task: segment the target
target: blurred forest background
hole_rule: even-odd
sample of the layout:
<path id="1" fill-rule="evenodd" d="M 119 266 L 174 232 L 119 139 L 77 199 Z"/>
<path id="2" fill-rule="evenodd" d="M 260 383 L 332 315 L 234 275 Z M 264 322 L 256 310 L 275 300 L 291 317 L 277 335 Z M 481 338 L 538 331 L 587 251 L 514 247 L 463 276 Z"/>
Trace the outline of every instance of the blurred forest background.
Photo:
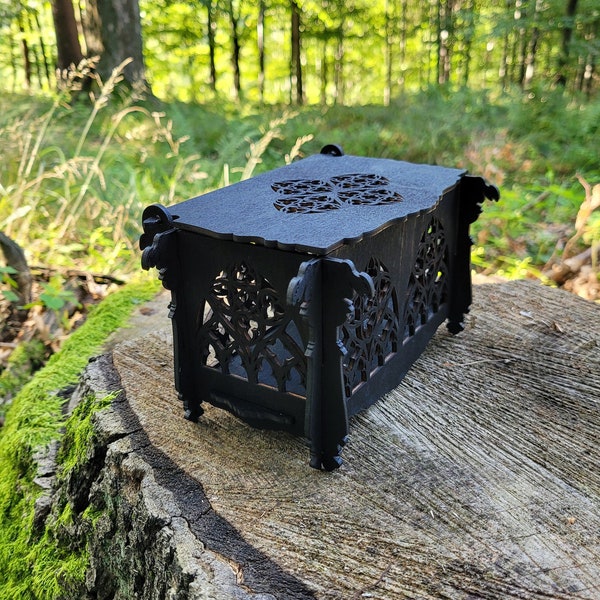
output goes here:
<path id="1" fill-rule="evenodd" d="M 481 272 L 513 277 L 533 277 L 567 288 L 591 300 L 599 300 L 600 197 L 598 147 L 600 116 L 600 7 L 597 0 L 410 0 L 52 0 L 0 0 L 0 242 L 5 260 L 0 262 L 0 394 L 8 398 L 18 382 L 19 349 L 30 367 L 41 364 L 85 317 L 88 307 L 115 287 L 139 273 L 138 239 L 142 207 L 154 202 L 171 204 L 318 151 L 326 143 L 340 143 L 348 154 L 369 155 L 467 168 L 501 187 L 501 203 L 486 206 L 475 231 L 474 267 Z"/>

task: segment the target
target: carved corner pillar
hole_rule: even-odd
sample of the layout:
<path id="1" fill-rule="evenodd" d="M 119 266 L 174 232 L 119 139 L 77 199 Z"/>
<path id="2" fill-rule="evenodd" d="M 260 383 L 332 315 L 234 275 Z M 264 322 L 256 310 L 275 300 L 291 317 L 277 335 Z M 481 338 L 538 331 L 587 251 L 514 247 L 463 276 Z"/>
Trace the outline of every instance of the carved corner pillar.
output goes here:
<path id="1" fill-rule="evenodd" d="M 179 254 L 177 250 L 177 230 L 174 225 L 173 217 L 166 207 L 159 204 L 147 206 L 142 215 L 143 232 L 139 242 L 142 253 L 142 269 L 147 270 L 153 267 L 157 268 L 163 287 L 171 292 L 171 301 L 169 305 L 169 317 L 172 321 L 174 354 L 174 382 L 178 395 L 184 406 L 184 415 L 187 420 L 197 421 L 203 410 L 197 401 L 192 404 L 191 400 L 194 396 L 191 392 L 192 382 L 186 383 L 190 378 L 190 359 L 189 354 L 182 345 L 184 338 L 179 335 L 178 316 L 178 289 L 180 277 Z"/>
<path id="2" fill-rule="evenodd" d="M 463 317 L 469 312 L 469 308 L 472 302 L 471 275 L 471 248 L 473 244 L 469 231 L 470 225 L 475 222 L 482 211 L 482 205 L 485 199 L 497 201 L 501 197 L 497 187 L 489 184 L 481 177 L 465 175 L 461 179 L 457 233 L 457 241 L 455 257 L 455 265 L 452 280 L 452 288 L 447 328 L 451 333 L 456 334 L 464 330 Z"/>
<path id="3" fill-rule="evenodd" d="M 155 203 L 145 209 L 142 216 L 142 223 L 144 232 L 140 238 L 139 244 L 142 251 L 142 269 L 147 270 L 153 267 L 158 268 L 159 278 L 165 288 L 172 291 L 176 285 L 177 277 L 177 255 L 174 249 L 176 230 L 173 223 L 173 217 L 165 207 Z"/>
<path id="4" fill-rule="evenodd" d="M 307 406 L 305 429 L 311 444 L 310 466 L 318 469 L 333 470 L 342 465 L 340 453 L 348 434 L 347 396 L 345 392 L 342 361 L 347 351 L 342 342 L 341 327 L 354 311 L 352 297 L 374 296 L 374 284 L 368 273 L 358 272 L 350 260 L 327 258 L 308 261 L 301 264 L 297 277 L 291 280 L 288 290 L 288 302 L 300 308 L 300 314 L 306 321 L 309 333 L 309 341 L 306 351 L 308 376 L 307 381 Z"/>

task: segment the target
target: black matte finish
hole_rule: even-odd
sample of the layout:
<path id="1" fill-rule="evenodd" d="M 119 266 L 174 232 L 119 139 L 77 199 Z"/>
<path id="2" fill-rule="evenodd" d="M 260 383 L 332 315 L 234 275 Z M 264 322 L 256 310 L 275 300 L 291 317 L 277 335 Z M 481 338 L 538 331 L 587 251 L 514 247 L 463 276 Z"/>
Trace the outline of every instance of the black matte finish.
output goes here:
<path id="1" fill-rule="evenodd" d="M 144 234 L 140 241 L 143 268 L 157 267 L 164 286 L 171 290 L 175 356 L 175 381 L 187 419 L 196 420 L 202 413 L 201 402 L 207 401 L 258 427 L 286 430 L 311 440 L 311 467 L 333 470 L 341 464 L 340 452 L 348 435 L 348 417 L 365 408 L 398 384 L 444 319 L 453 334 L 462 330 L 462 320 L 471 302 L 469 225 L 477 218 L 484 198 L 499 199 L 498 189 L 460 170 L 388 160 L 344 156 L 339 147 L 330 145 L 317 155 L 243 182 L 170 207 L 151 205 L 143 213 Z"/>

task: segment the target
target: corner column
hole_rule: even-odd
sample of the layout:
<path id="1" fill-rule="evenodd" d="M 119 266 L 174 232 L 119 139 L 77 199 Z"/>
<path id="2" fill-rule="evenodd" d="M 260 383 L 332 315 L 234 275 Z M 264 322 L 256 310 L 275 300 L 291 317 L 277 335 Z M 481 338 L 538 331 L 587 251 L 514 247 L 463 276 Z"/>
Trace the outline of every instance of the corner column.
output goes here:
<path id="1" fill-rule="evenodd" d="M 456 248 L 453 271 L 451 275 L 451 300 L 447 328 L 453 335 L 461 332 L 464 328 L 463 320 L 472 302 L 471 261 L 471 248 L 473 244 L 469 231 L 471 223 L 475 222 L 482 211 L 481 205 L 486 198 L 497 201 L 500 196 L 498 189 L 494 186 L 486 183 L 483 178 L 466 175 L 461 179 L 459 190 L 459 197 L 458 220 L 456 228 Z"/>
<path id="2" fill-rule="evenodd" d="M 348 434 L 348 418 L 343 376 L 342 359 L 346 352 L 341 340 L 340 327 L 354 309 L 351 299 L 355 291 L 361 295 L 373 296 L 374 286 L 371 277 L 367 273 L 358 272 L 350 260 L 324 258 L 303 262 L 296 277 L 291 280 L 288 290 L 288 302 L 300 306 L 300 313 L 307 321 L 309 332 L 309 341 L 306 352 L 308 367 L 306 424 L 305 431 L 311 443 L 311 454 L 310 465 L 314 468 L 330 471 L 342 465 L 340 453 Z"/>

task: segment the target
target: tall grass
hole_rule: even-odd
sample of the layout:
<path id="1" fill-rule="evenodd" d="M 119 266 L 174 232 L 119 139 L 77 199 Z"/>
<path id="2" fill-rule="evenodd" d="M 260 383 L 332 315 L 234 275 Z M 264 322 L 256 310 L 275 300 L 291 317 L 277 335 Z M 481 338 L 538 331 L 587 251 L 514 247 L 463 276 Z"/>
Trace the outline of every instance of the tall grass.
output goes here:
<path id="1" fill-rule="evenodd" d="M 390 107 L 305 107 L 291 114 L 287 107 L 241 106 L 225 103 L 202 106 L 177 103 L 158 107 L 158 102 L 139 102 L 120 89 L 121 65 L 106 82 L 97 81 L 92 99 L 73 101 L 73 90 L 67 88 L 50 103 L 26 98 L 21 107 L 9 107 L 0 114 L 0 134 L 6 142 L 0 172 L 0 227 L 26 249 L 31 262 L 128 276 L 138 269 L 137 239 L 142 206 L 155 202 L 170 204 L 281 165 L 299 156 L 316 152 L 327 143 L 340 143 L 347 153 L 463 167 L 501 186 L 502 202 L 487 206 L 474 231 L 486 252 L 473 255 L 478 268 L 514 276 L 536 275 L 575 232 L 575 218 L 586 195 L 576 176 L 580 174 L 592 187 L 600 178 L 600 167 L 596 141 L 600 119 L 600 101 L 585 103 L 563 97 L 559 92 L 538 87 L 525 96 L 520 89 L 495 98 L 485 93 L 436 87 L 421 93 L 397 98 Z M 593 212 L 577 242 L 581 246 L 598 243 L 597 211 Z"/>
<path id="2" fill-rule="evenodd" d="M 144 203 L 172 198 L 182 174 L 201 176 L 198 156 L 181 156 L 180 147 L 184 139 L 174 136 L 171 123 L 163 114 L 133 103 L 133 98 L 123 101 L 116 98 L 114 93 L 122 78 L 123 62 L 104 83 L 96 77 L 96 91 L 87 98 L 74 96 L 77 91 L 73 85 L 62 90 L 42 114 L 36 114 L 40 105 L 29 100 L 29 109 L 15 116 L 9 116 L 0 129 L 0 136 L 8 141 L 3 149 L 5 159 L 0 171 L 0 228 L 25 249 L 31 262 L 56 267 L 86 270 L 123 276 L 134 270 L 137 262 L 135 242 L 139 227 L 137 222 Z M 158 174 L 160 181 L 148 186 L 146 163 L 163 164 Z M 81 65 L 80 75 L 94 76 Z"/>

